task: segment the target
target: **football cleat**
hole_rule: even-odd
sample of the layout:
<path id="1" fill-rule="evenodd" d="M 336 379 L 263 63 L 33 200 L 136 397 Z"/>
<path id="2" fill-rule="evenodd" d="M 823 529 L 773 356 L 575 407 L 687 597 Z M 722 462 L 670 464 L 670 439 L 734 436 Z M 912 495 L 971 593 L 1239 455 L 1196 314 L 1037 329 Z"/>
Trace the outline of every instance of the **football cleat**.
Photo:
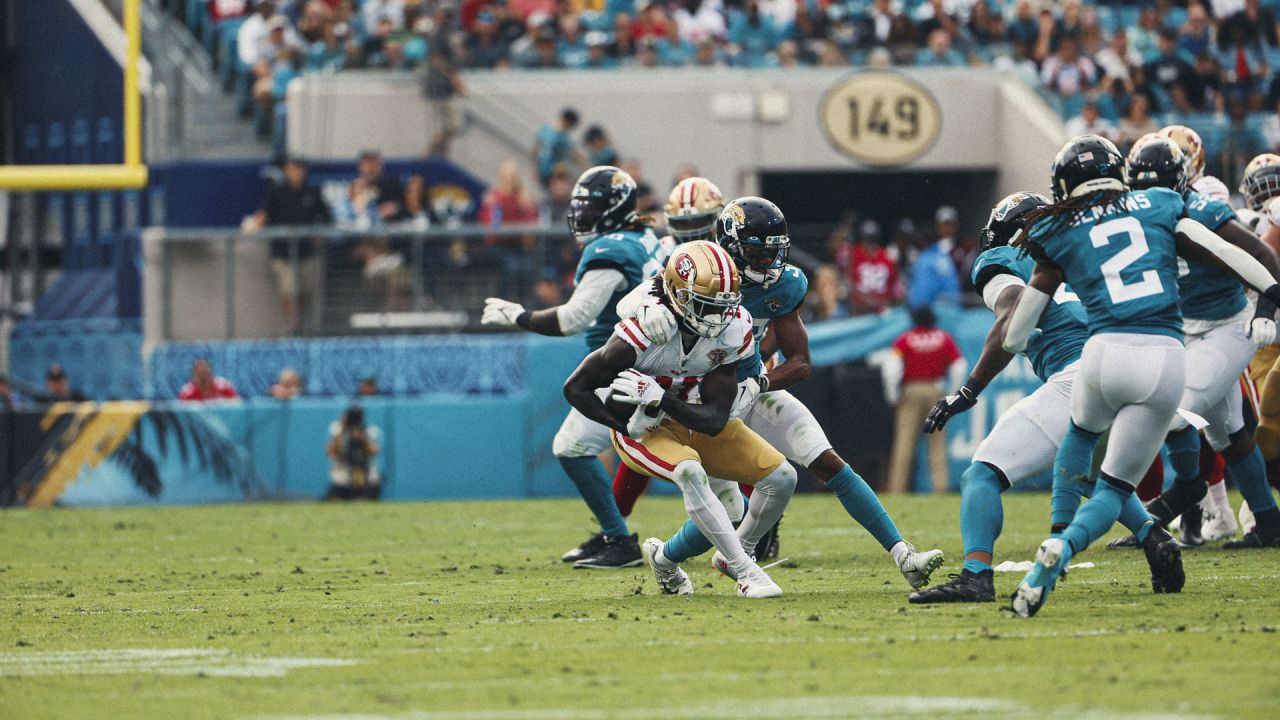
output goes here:
<path id="1" fill-rule="evenodd" d="M 580 560 L 574 563 L 574 569 L 619 569 L 639 566 L 643 561 L 636 534 L 628 536 L 616 537 L 604 536 L 604 548 L 594 556 Z"/>
<path id="2" fill-rule="evenodd" d="M 738 580 L 738 575 L 733 570 L 721 552 L 718 550 L 713 554 L 711 562 L 712 567 L 723 575 L 734 580 Z M 756 558 L 750 558 L 754 561 Z"/>
<path id="3" fill-rule="evenodd" d="M 1153 590 L 1156 594 L 1179 593 L 1185 584 L 1185 574 L 1182 563 L 1180 546 L 1170 533 L 1158 524 L 1154 524 L 1142 545 L 1149 565 Z"/>
<path id="4" fill-rule="evenodd" d="M 1026 618 L 1032 617 L 1042 608 L 1059 579 L 1065 577 L 1065 569 L 1071 555 L 1070 549 L 1066 542 L 1059 538 L 1050 538 L 1040 545 L 1034 567 L 1021 582 L 1012 597 L 1012 611 L 1019 616 Z"/>
<path id="5" fill-rule="evenodd" d="M 577 547 L 565 553 L 561 558 L 562 562 L 567 562 L 572 563 L 592 557 L 600 552 L 604 549 L 605 542 L 603 533 L 596 533 L 587 540 Z"/>
<path id="6" fill-rule="evenodd" d="M 913 604 L 994 602 L 996 598 L 992 571 L 988 569 L 977 574 L 965 569 L 959 574 L 950 574 L 950 581 L 909 595 L 908 601 Z"/>
<path id="7" fill-rule="evenodd" d="M 1195 505 L 1184 512 L 1180 517 L 1179 530 L 1179 540 L 1184 547 L 1196 547 L 1203 546 L 1205 541 L 1202 535 L 1202 526 L 1203 512 L 1200 505 Z"/>
<path id="8" fill-rule="evenodd" d="M 736 581 L 736 592 L 737 596 L 754 599 L 777 597 L 783 594 L 782 590 L 770 577 L 766 572 L 753 563 L 751 568 Z"/>
<path id="9" fill-rule="evenodd" d="M 1140 547 L 1141 545 L 1133 534 L 1115 539 L 1107 543 L 1106 547 L 1109 549 L 1132 549 Z"/>
<path id="10" fill-rule="evenodd" d="M 1239 529 L 1236 518 L 1229 508 L 1223 509 L 1212 506 L 1204 510 L 1204 519 L 1201 530 L 1201 536 L 1206 541 L 1215 541 L 1233 537 Z"/>
<path id="11" fill-rule="evenodd" d="M 944 564 L 945 560 L 943 553 L 939 548 L 923 552 L 917 552 L 912 544 L 908 542 L 907 546 L 909 551 L 896 565 L 913 589 L 918 589 L 928 584 L 931 574 Z"/>
<path id="12" fill-rule="evenodd" d="M 1253 529 L 1248 532 L 1239 540 L 1228 542 L 1222 546 L 1227 549 L 1247 549 L 1280 547 L 1280 522 L 1276 521 L 1276 513 L 1274 509 L 1264 513 L 1257 517 Z"/>
<path id="13" fill-rule="evenodd" d="M 658 558 L 664 544 L 659 538 L 649 538 L 641 545 L 643 556 L 653 572 L 663 594 L 676 595 L 686 595 L 694 593 L 694 588 L 688 575 L 677 565 L 672 564 L 668 567 L 666 563 L 660 563 Z"/>

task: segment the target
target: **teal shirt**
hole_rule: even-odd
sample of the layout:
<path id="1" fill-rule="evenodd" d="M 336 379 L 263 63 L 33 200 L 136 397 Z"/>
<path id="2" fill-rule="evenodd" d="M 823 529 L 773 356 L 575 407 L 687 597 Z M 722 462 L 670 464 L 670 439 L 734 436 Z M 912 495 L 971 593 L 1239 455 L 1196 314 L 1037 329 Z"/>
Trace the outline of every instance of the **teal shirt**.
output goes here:
<path id="1" fill-rule="evenodd" d="M 1247 304 L 1244 288 L 1236 277 L 1217 267 L 1196 262 L 1180 261 L 1179 286 L 1182 313 L 1185 318 L 1199 320 L 1220 320 L 1232 317 L 1243 310 Z M 1185 197 L 1185 215 L 1215 231 L 1236 217 L 1231 207 L 1225 203 L 1190 191 Z"/>
<path id="2" fill-rule="evenodd" d="M 770 321 L 795 311 L 803 301 L 807 293 L 808 281 L 803 272 L 795 266 L 788 265 L 783 268 L 778 279 L 766 286 L 746 281 L 742 283 L 742 306 L 749 311 L 753 319 L 753 333 L 755 340 L 755 352 L 752 358 L 739 364 L 738 382 L 760 375 L 763 370 L 763 361 L 759 348 Z"/>
<path id="3" fill-rule="evenodd" d="M 1029 342 L 1024 352 L 1030 362 L 1037 377 L 1044 381 L 1079 359 L 1089 335 L 1086 312 L 1077 295 L 1065 283 L 1055 294 L 1051 303 L 1041 317 L 1037 326 L 1040 331 Z M 971 278 L 977 292 L 981 295 L 987 283 L 999 274 L 1009 274 L 1029 283 L 1035 264 L 1033 260 L 1015 249 L 1006 246 L 992 248 L 979 255 L 973 266 Z"/>
<path id="4" fill-rule="evenodd" d="M 1092 207 L 1080 213 L 1053 236 L 1047 235 L 1053 223 L 1062 225 L 1060 218 L 1047 218 L 1037 223 L 1029 233 L 1029 250 L 1035 258 L 1056 265 L 1085 307 L 1090 334 L 1111 333 L 1159 334 L 1183 340 L 1175 234 L 1176 222 L 1186 215 L 1184 199 L 1171 189 L 1153 188 L 1125 193 L 1115 203 Z"/>
<path id="5" fill-rule="evenodd" d="M 621 231 L 602 236 L 584 247 L 575 275 L 575 283 L 580 282 L 586 272 L 593 269 L 616 269 L 626 277 L 626 286 L 616 291 L 592 324 L 583 333 L 589 350 L 594 350 L 604 345 L 612 333 L 615 325 L 620 319 L 616 311 L 616 305 L 630 290 L 656 274 L 662 269 L 666 253 L 652 230 L 641 231 Z"/>

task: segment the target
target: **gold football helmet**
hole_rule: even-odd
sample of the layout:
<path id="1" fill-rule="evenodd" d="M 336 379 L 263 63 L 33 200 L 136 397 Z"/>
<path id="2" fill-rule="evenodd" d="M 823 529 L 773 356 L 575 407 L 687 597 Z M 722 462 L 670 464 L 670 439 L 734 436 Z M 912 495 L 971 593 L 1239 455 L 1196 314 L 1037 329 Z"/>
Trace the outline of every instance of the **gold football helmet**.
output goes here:
<path id="1" fill-rule="evenodd" d="M 664 289 L 671 308 L 688 328 L 698 335 L 708 338 L 716 338 L 725 330 L 736 316 L 741 300 L 739 272 L 729 254 L 717 244 L 706 241 L 694 241 L 678 247 L 668 261 L 663 272 Z"/>
<path id="2" fill-rule="evenodd" d="M 679 182 L 670 192 L 665 208 L 668 229 L 671 235 L 679 242 L 712 239 L 715 222 L 725 204 L 722 193 L 715 184 L 703 177 L 691 177 Z"/>
<path id="3" fill-rule="evenodd" d="M 1186 167 L 1186 181 L 1188 186 L 1203 176 L 1205 162 L 1203 141 L 1196 131 L 1184 125 L 1170 125 L 1161 129 L 1157 134 L 1173 141 L 1183 153 Z"/>
<path id="4" fill-rule="evenodd" d="M 1280 195 L 1280 156 L 1269 153 L 1264 153 L 1253 158 L 1246 167 L 1239 189 L 1254 210 L 1261 210 L 1269 200 Z"/>

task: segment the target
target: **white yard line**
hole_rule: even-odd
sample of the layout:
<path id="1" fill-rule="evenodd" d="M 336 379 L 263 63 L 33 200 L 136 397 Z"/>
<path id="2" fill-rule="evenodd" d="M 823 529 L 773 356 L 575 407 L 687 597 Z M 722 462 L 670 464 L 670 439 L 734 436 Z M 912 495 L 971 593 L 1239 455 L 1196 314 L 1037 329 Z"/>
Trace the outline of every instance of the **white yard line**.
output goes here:
<path id="1" fill-rule="evenodd" d="M 284 677 L 291 669 L 314 667 L 338 667 L 354 665 L 359 661 L 340 659 L 284 657 L 259 657 L 238 655 L 228 651 L 194 648 L 171 649 L 122 649 L 56 652 L 20 652 L 0 653 L 0 677 L 25 677 L 51 675 L 148 674 L 175 675 L 198 675 L 232 677 Z"/>

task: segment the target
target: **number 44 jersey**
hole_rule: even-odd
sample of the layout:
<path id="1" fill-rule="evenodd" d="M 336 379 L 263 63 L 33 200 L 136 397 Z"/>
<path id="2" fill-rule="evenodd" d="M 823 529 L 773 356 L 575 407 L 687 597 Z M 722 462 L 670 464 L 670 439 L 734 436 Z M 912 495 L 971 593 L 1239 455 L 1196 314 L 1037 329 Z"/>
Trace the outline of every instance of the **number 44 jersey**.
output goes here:
<path id="1" fill-rule="evenodd" d="M 1051 217 L 1037 222 L 1028 235 L 1028 248 L 1034 259 L 1056 265 L 1085 307 L 1090 335 L 1109 332 L 1155 334 L 1183 339 L 1183 322 L 1179 306 L 1178 267 L 1175 239 L 1175 224 L 1186 215 L 1184 198 L 1172 190 L 1160 187 L 1125 193 L 1114 202 L 1086 208 L 1073 216 Z"/>

